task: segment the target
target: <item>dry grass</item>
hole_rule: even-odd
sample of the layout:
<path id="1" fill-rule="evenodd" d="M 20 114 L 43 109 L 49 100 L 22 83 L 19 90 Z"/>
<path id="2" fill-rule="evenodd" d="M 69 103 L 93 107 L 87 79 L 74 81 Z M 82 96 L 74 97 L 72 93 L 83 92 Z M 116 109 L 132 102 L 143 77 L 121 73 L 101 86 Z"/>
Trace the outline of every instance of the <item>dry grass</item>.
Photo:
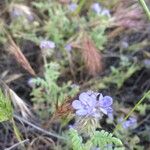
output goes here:
<path id="1" fill-rule="evenodd" d="M 83 36 L 83 40 L 81 52 L 85 63 L 86 67 L 88 70 L 89 74 L 90 74 L 94 76 L 96 75 L 102 71 L 102 57 L 101 55 L 97 50 L 93 42 L 87 34 L 84 34 Z"/>
<path id="2" fill-rule="evenodd" d="M 35 76 L 35 72 L 31 66 L 29 62 L 24 55 L 19 47 L 20 46 L 17 46 L 15 42 L 13 40 L 9 34 L 7 34 L 8 40 L 8 44 L 6 46 L 6 51 L 7 51 L 14 56 L 17 62 L 26 70 L 32 75 Z"/>
<path id="3" fill-rule="evenodd" d="M 5 82 L 3 82 L 0 78 L 0 87 L 2 90 L 4 94 L 8 99 L 12 101 L 12 103 L 14 106 L 15 110 L 20 111 L 18 112 L 22 112 L 21 113 L 24 118 L 29 118 L 33 115 L 32 114 L 28 107 L 27 106 L 27 105 L 16 93 L 5 84 Z"/>
<path id="4" fill-rule="evenodd" d="M 124 27 L 127 28 L 141 29 L 145 28 L 147 24 L 144 18 L 145 18 L 143 11 L 140 5 L 137 0 L 130 1 L 128 0 L 121 0 L 115 8 L 114 18 L 113 25 L 118 26 Z"/>

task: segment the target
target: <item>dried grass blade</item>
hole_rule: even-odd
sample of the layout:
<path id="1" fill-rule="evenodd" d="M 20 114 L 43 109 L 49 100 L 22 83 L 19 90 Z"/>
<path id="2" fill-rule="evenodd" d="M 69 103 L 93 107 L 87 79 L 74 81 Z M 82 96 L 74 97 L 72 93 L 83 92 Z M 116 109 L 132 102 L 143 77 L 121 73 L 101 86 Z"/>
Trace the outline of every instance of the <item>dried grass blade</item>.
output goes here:
<path id="1" fill-rule="evenodd" d="M 87 70 L 88 68 L 89 74 L 90 74 L 94 76 L 98 74 L 98 73 L 102 71 L 102 57 L 101 55 L 97 50 L 93 42 L 90 38 L 90 37 L 84 34 L 82 46 L 82 54 Z"/>
<path id="2" fill-rule="evenodd" d="M 16 93 L 5 84 L 5 82 L 3 82 L 0 78 L 0 86 L 3 91 L 4 95 L 9 98 L 12 102 L 16 110 L 20 109 L 19 110 L 24 118 L 27 118 L 32 117 L 32 113 L 31 112 L 27 106 L 27 105 Z"/>
<path id="3" fill-rule="evenodd" d="M 7 34 L 8 40 L 7 51 L 11 53 L 15 58 L 18 63 L 26 70 L 30 73 L 30 74 L 35 76 L 35 72 L 31 66 L 29 62 L 21 51 L 20 49 L 15 43 L 9 34 Z"/>

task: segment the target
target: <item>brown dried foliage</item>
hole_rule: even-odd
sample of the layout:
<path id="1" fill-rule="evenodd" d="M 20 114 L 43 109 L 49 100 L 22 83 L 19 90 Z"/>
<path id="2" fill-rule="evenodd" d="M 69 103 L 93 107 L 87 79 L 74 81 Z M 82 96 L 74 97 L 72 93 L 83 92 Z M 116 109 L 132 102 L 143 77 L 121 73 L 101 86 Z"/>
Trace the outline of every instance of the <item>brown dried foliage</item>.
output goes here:
<path id="1" fill-rule="evenodd" d="M 47 123 L 46 121 L 46 125 L 45 123 L 44 128 L 47 128 L 45 129 L 49 128 L 49 126 L 53 123 L 57 121 L 61 118 L 63 118 L 69 116 L 69 114 L 73 113 L 73 109 L 71 105 L 73 100 L 76 98 L 74 97 L 75 98 L 70 98 L 64 101 L 64 103 L 60 106 L 58 106 L 56 111 L 53 115 Z"/>
<path id="2" fill-rule="evenodd" d="M 61 116 L 62 117 L 66 116 L 74 111 L 73 110 L 73 109 L 71 105 L 73 100 L 69 100 L 65 101 L 62 105 L 57 108 L 57 112 L 56 113 L 57 115 L 55 116 Z"/>
<path id="3" fill-rule="evenodd" d="M 18 63 L 26 70 L 32 75 L 35 76 L 35 72 L 32 68 L 30 64 L 24 55 L 21 51 L 19 47 L 17 46 L 13 40 L 10 35 L 7 34 L 8 39 L 8 43 L 6 47 L 6 50 L 12 54 L 15 58 Z"/>
<path id="4" fill-rule="evenodd" d="M 113 25 L 115 26 L 119 26 L 127 28 L 129 28 L 142 29 L 146 27 L 147 26 L 146 19 L 144 19 L 145 15 L 144 17 L 143 11 L 140 5 L 137 0 L 129 1 L 131 0 L 121 0 L 118 4 L 115 9 Z"/>
<path id="5" fill-rule="evenodd" d="M 102 71 L 102 57 L 100 53 L 99 54 L 93 42 L 90 38 L 89 36 L 85 35 L 84 34 L 83 39 L 82 47 L 81 51 L 87 70 L 88 68 L 89 74 L 90 74 L 94 76 L 98 74 L 98 73 Z"/>
<path id="6" fill-rule="evenodd" d="M 13 106 L 14 106 L 16 112 L 20 111 L 23 117 L 27 119 L 27 118 L 31 118 L 32 116 L 32 114 L 27 105 L 14 91 L 7 86 L 4 81 L 0 79 L 0 88 L 5 96 L 8 100 L 12 101 Z"/>

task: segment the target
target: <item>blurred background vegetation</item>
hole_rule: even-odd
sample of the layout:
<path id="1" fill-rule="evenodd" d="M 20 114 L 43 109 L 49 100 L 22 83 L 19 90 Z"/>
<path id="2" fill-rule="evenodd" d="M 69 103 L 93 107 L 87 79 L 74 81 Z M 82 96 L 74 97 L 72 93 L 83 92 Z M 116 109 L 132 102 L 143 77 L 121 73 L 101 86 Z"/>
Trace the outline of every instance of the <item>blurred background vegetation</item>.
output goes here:
<path id="1" fill-rule="evenodd" d="M 21 144 L 14 149 L 27 149 L 32 150 L 49 149 L 71 149 L 71 146 L 51 135 L 46 134 L 40 130 L 36 131 L 34 125 L 53 133 L 65 136 L 70 124 L 71 126 L 74 121 L 74 115 L 71 106 L 72 100 L 76 99 L 80 92 L 88 90 L 94 90 L 113 97 L 114 101 L 113 107 L 114 111 L 113 121 L 105 117 L 101 122 L 102 128 L 112 133 L 117 123 L 118 118 L 126 116 L 143 96 L 150 90 L 150 24 L 146 13 L 138 0 L 111 0 L 113 1 L 105 0 L 41 0 L 0 0 L 0 78 L 3 82 L 1 83 L 0 100 L 0 122 L 0 149 L 4 149 L 12 146 L 19 140 L 28 139 L 23 147 Z M 145 99 L 141 104 L 137 105 L 132 115 L 137 118 L 137 127 L 127 130 L 121 129 L 118 135 L 126 149 L 148 150 L 150 146 L 150 95 L 146 95 Z M 20 104 L 14 104 L 13 99 L 14 111 L 7 98 L 14 99 Z M 150 2 L 147 0 L 146 5 L 150 9 Z M 17 93 L 18 97 L 14 94 Z"/>

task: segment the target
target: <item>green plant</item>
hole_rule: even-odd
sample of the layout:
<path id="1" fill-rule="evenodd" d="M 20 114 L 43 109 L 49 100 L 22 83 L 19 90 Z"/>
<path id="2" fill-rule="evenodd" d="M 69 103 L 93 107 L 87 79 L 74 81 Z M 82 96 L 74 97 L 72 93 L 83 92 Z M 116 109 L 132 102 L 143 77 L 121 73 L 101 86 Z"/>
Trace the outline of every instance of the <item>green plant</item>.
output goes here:
<path id="1" fill-rule="evenodd" d="M 140 112 L 139 113 L 142 115 L 145 115 L 147 107 L 148 107 L 148 105 L 144 103 L 145 104 L 139 104 L 141 105 L 137 106 L 136 110 Z"/>
<path id="2" fill-rule="evenodd" d="M 93 84 L 93 83 L 95 84 L 93 88 L 96 89 L 104 89 L 108 88 L 108 86 L 112 85 L 112 84 L 116 86 L 117 86 L 118 90 L 119 89 L 123 86 L 124 82 L 130 78 L 135 72 L 139 70 L 142 66 L 129 60 L 126 56 L 121 56 L 121 60 L 120 61 L 119 66 L 116 67 L 112 66 L 110 68 L 110 74 L 107 76 L 103 77 L 99 79 L 100 80 L 99 84 L 97 84 L 98 80 L 95 81 L 96 80 L 92 81 L 92 79 L 89 84 Z"/>
<path id="3" fill-rule="evenodd" d="M 4 95 L 2 92 L 1 88 L 0 90 L 0 122 L 11 120 L 13 116 L 13 111 L 10 100 L 7 100 L 9 99 L 5 96 Z"/>
<path id="4" fill-rule="evenodd" d="M 59 65 L 56 63 L 52 62 L 50 63 L 45 65 L 45 67 L 44 78 L 39 78 L 33 79 L 33 81 L 37 86 L 37 88 L 34 88 L 31 94 L 33 96 L 32 100 L 36 106 L 36 104 L 40 105 L 44 105 L 44 103 L 48 103 L 46 104 L 50 107 L 48 109 L 51 113 L 55 112 L 56 108 L 62 104 L 64 100 L 68 97 L 72 97 L 78 92 L 78 88 L 73 88 L 71 87 L 71 83 L 70 81 L 61 85 L 58 84 L 58 80 L 60 75 L 59 69 Z M 43 112 L 44 112 L 44 110 L 40 111 Z"/>
<path id="5" fill-rule="evenodd" d="M 61 47 L 64 45 L 65 41 L 71 38 L 71 36 L 76 36 L 73 34 L 77 32 L 76 31 L 81 29 L 88 30 L 89 34 L 91 34 L 92 38 L 96 44 L 97 48 L 101 49 L 102 51 L 103 46 L 105 43 L 107 39 L 105 34 L 105 30 L 107 27 L 110 19 L 104 16 L 94 14 L 90 11 L 91 12 L 87 15 L 87 19 L 81 16 L 82 17 L 77 17 L 72 14 L 68 9 L 67 7 L 60 5 L 60 4 L 53 1 L 50 2 L 52 3 L 44 2 L 33 2 L 32 5 L 36 7 L 36 8 L 40 10 L 40 11 L 42 15 L 44 11 L 48 11 L 48 16 L 42 16 L 46 18 L 46 20 L 47 21 L 43 22 L 43 27 L 42 29 L 45 33 L 46 38 L 49 38 L 53 40 L 57 45 Z M 80 2 L 80 3 L 76 13 L 79 11 L 84 3 L 84 1 Z M 101 21 L 96 21 L 99 20 Z"/>
<path id="6" fill-rule="evenodd" d="M 82 142 L 83 142 L 82 137 L 78 135 L 78 132 L 74 129 L 71 128 L 69 131 L 69 136 L 71 140 L 71 145 L 73 149 L 74 150 L 83 150 L 84 146 Z"/>
<path id="7" fill-rule="evenodd" d="M 95 148 L 99 148 L 103 150 L 108 150 L 106 149 L 112 150 L 114 146 L 115 148 L 113 149 L 118 150 L 124 150 L 123 144 L 122 144 L 121 140 L 115 137 L 110 133 L 107 133 L 109 132 L 103 130 L 99 131 L 95 131 L 92 136 L 88 138 L 86 142 L 83 142 L 83 138 L 78 134 L 77 130 L 76 130 L 72 128 L 69 131 L 69 137 L 70 137 L 73 150 L 90 150 Z"/>
<path id="8" fill-rule="evenodd" d="M 39 11 L 48 11 L 48 18 L 46 15 L 46 20 L 47 21 L 43 22 L 43 30 L 45 34 L 45 37 L 53 40 L 57 45 L 58 46 L 62 47 L 65 41 L 63 40 L 65 39 L 72 35 L 75 31 L 75 28 L 76 30 L 78 24 L 74 22 L 72 24 L 72 20 L 69 18 L 68 18 L 66 9 L 61 5 L 59 3 L 55 3 L 54 1 L 50 3 L 48 2 L 35 2 L 31 3 L 37 8 L 41 10 Z"/>
<path id="9" fill-rule="evenodd" d="M 4 95 L 1 89 L 0 90 L 0 122 L 9 121 L 12 123 L 14 132 L 18 141 L 21 141 L 22 136 L 21 135 L 17 127 L 13 118 L 13 109 L 11 103 L 11 102 L 8 98 L 8 97 Z"/>
<path id="10" fill-rule="evenodd" d="M 106 26 L 98 26 L 94 28 L 90 31 L 92 32 L 90 33 L 92 38 L 95 43 L 97 48 L 101 50 L 102 50 L 105 48 L 103 47 L 107 40 L 105 33 Z"/>

